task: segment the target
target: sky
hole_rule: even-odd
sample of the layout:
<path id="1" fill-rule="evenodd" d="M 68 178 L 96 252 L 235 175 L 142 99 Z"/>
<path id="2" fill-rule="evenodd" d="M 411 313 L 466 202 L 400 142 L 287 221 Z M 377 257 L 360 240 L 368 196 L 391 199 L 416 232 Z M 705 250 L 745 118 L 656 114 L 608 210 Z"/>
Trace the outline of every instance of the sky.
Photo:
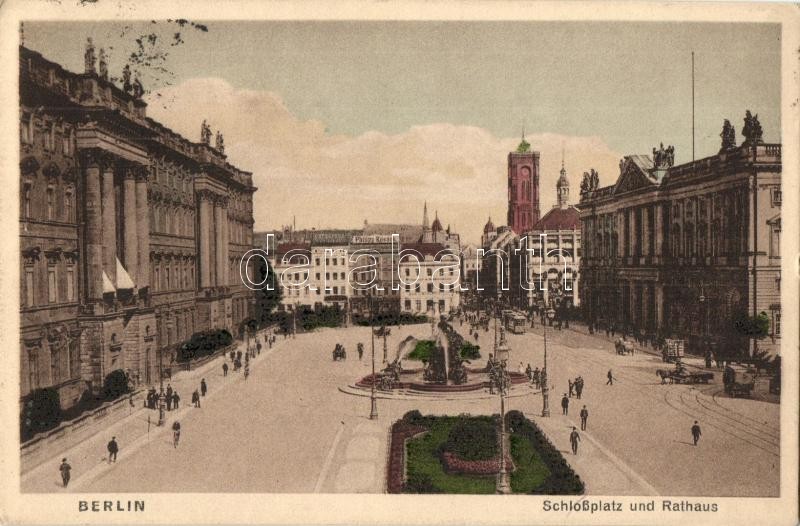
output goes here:
<path id="1" fill-rule="evenodd" d="M 230 162 L 254 174 L 256 231 L 276 228 L 295 219 L 299 228 L 358 227 L 365 219 L 372 223 L 420 223 L 423 201 L 467 240 L 477 241 L 488 216 L 497 224 L 505 223 L 507 154 L 518 146 L 523 128 L 533 149 L 541 152 L 540 200 L 543 214 L 555 203 L 555 184 L 563 155 L 575 203 L 582 172 L 597 168 L 601 185 L 614 184 L 622 155 L 649 152 L 660 143 L 675 146 L 676 164 L 692 160 L 692 50 L 695 54 L 695 158 L 701 158 L 718 152 L 723 118 L 732 120 L 738 141 L 746 108 L 758 114 L 767 142 L 780 142 L 780 26 L 764 24 L 585 22 L 304 22 L 205 22 L 208 32 L 183 28 L 181 45 L 169 46 L 175 24 L 159 23 L 25 23 L 24 44 L 72 71 L 82 71 L 85 39 L 91 35 L 97 47 L 106 47 L 111 74 L 119 73 L 137 34 L 155 32 L 166 43 L 168 76 L 143 69 L 149 115 L 190 139 L 198 140 L 202 119 L 223 132 Z"/>

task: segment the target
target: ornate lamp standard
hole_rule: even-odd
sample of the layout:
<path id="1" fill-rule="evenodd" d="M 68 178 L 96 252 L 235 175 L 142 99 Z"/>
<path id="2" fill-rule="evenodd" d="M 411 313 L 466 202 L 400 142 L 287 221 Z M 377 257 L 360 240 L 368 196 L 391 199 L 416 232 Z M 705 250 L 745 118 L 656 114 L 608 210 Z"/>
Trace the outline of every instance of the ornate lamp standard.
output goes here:
<path id="1" fill-rule="evenodd" d="M 385 325 L 382 326 L 383 338 L 383 362 L 386 363 L 387 361 L 387 329 Z"/>
<path id="2" fill-rule="evenodd" d="M 505 446 L 506 439 L 505 422 L 505 411 L 504 402 L 506 393 L 510 384 L 510 381 L 507 370 L 507 360 L 496 362 L 492 376 L 492 380 L 497 388 L 500 396 L 500 418 L 501 422 L 500 445 L 500 467 L 497 478 L 496 485 L 496 494 L 511 494 L 510 482 L 505 460 L 506 455 Z M 502 346 L 507 346 L 503 334 L 500 344 Z"/>
<path id="3" fill-rule="evenodd" d="M 373 297 L 374 293 L 374 289 L 370 289 L 370 294 L 368 297 L 369 302 L 370 320 L 371 344 L 371 365 L 372 369 L 371 384 L 371 396 L 370 394 L 371 407 L 369 419 L 374 420 L 378 418 L 375 390 L 375 383 L 376 379 L 375 374 L 375 349 L 374 326 Z"/>
<path id="4" fill-rule="evenodd" d="M 547 382 L 548 378 L 547 365 L 547 321 L 544 325 L 544 364 L 542 374 L 542 401 L 543 399 L 542 417 L 550 417 L 549 402 L 549 388 Z M 546 310 L 546 315 L 549 320 L 553 320 L 555 316 L 555 310 L 550 307 Z"/>

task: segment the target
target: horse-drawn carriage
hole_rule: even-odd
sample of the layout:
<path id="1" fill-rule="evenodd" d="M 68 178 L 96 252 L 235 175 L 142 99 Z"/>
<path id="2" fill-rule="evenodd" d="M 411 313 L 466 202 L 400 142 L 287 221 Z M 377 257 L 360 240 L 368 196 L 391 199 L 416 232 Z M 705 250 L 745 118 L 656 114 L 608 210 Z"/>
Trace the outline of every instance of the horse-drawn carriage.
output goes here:
<path id="1" fill-rule="evenodd" d="M 633 355 L 634 353 L 634 345 L 632 341 L 630 341 L 623 337 L 624 338 L 618 338 L 615 342 L 615 350 L 618 355 L 624 355 L 628 354 Z"/>
<path id="2" fill-rule="evenodd" d="M 346 353 L 345 349 L 342 345 L 337 343 L 332 353 L 333 361 L 344 360 L 346 359 Z"/>
<path id="3" fill-rule="evenodd" d="M 733 397 L 744 396 L 750 397 L 755 384 L 756 372 L 752 369 L 739 365 L 727 365 L 723 373 L 723 381 L 725 392 Z"/>
<path id="4" fill-rule="evenodd" d="M 675 369 L 671 370 L 657 369 L 656 373 L 661 379 L 662 384 L 668 383 L 691 384 L 701 383 L 708 384 L 714 377 L 713 373 L 700 371 L 689 371 L 682 362 L 678 361 L 675 365 Z"/>

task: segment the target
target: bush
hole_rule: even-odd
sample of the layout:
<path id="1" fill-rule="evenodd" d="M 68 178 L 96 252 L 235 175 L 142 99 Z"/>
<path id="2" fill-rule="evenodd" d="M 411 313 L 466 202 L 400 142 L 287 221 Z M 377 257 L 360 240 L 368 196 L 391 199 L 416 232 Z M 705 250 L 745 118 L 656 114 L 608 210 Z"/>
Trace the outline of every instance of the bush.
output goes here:
<path id="1" fill-rule="evenodd" d="M 229 331 L 225 329 L 198 332 L 192 335 L 192 337 L 179 347 L 176 360 L 179 362 L 184 362 L 203 357 L 212 354 L 221 348 L 229 346 L 233 343 L 233 338 Z"/>
<path id="2" fill-rule="evenodd" d="M 462 359 L 467 360 L 475 360 L 481 358 L 480 350 L 480 346 L 472 344 L 468 342 L 464 342 L 461 347 L 460 355 Z"/>
<path id="3" fill-rule="evenodd" d="M 103 395 L 106 400 L 113 400 L 128 392 L 128 379 L 124 371 L 120 369 L 117 369 L 108 374 L 105 379 L 104 384 Z"/>
<path id="4" fill-rule="evenodd" d="M 418 341 L 413 351 L 410 352 L 406 357 L 406 359 L 412 360 L 429 361 L 436 345 L 434 341 L 430 340 L 422 340 Z"/>
<path id="5" fill-rule="evenodd" d="M 471 418 L 461 420 L 453 426 L 448 435 L 444 449 L 457 455 L 465 460 L 483 460 L 490 459 L 498 455 L 498 437 L 496 427 L 490 419 L 483 419 Z"/>
<path id="6" fill-rule="evenodd" d="M 414 425 L 418 425 L 422 422 L 424 418 L 420 411 L 415 409 L 407 412 L 402 418 L 403 422 Z"/>
<path id="7" fill-rule="evenodd" d="M 57 390 L 50 388 L 41 388 L 33 391 L 24 403 L 23 412 L 21 416 L 21 436 L 22 440 L 27 440 L 37 433 L 49 430 L 57 426 L 60 422 L 62 418 L 60 403 L 60 397 Z"/>

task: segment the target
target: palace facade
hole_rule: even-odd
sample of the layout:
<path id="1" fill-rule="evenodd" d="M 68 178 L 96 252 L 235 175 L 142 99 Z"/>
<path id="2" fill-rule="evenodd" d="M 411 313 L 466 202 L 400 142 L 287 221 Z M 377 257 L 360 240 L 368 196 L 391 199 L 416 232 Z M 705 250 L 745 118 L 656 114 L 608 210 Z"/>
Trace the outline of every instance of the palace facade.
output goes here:
<path id="1" fill-rule="evenodd" d="M 673 167 L 673 147 L 653 149 L 653 155 L 630 155 L 621 160 L 619 177 L 614 185 L 598 188 L 596 175 L 584 175 L 579 206 L 582 224 L 581 298 L 587 320 L 600 325 L 611 323 L 647 335 L 685 339 L 690 350 L 702 353 L 723 346 L 745 352 L 754 348 L 778 353 L 781 333 L 780 273 L 781 191 L 781 144 L 764 144 L 759 121 L 748 112 L 743 130 L 746 141 L 737 147 L 732 125 L 725 121 L 722 149 L 716 155 Z M 736 319 L 766 315 L 770 321 L 769 336 L 756 342 L 736 332 Z"/>
<path id="2" fill-rule="evenodd" d="M 20 221 L 21 395 L 23 399 L 38 387 L 58 390 L 62 407 L 71 407 L 87 392 L 98 393 L 110 372 L 123 369 L 135 385 L 158 382 L 160 366 L 171 367 L 177 347 L 197 331 L 224 327 L 236 335 L 239 324 L 252 315 L 253 295 L 239 280 L 239 260 L 252 245 L 252 176 L 227 162 L 222 136 L 218 133 L 215 147 L 210 144 L 210 129 L 203 124 L 201 143 L 190 141 L 147 117 L 140 84 L 124 74 L 125 90 L 109 81 L 101 49 L 99 71 L 96 67 L 92 42 L 87 44 L 84 73 L 71 73 L 34 51 L 20 47 Z"/>

